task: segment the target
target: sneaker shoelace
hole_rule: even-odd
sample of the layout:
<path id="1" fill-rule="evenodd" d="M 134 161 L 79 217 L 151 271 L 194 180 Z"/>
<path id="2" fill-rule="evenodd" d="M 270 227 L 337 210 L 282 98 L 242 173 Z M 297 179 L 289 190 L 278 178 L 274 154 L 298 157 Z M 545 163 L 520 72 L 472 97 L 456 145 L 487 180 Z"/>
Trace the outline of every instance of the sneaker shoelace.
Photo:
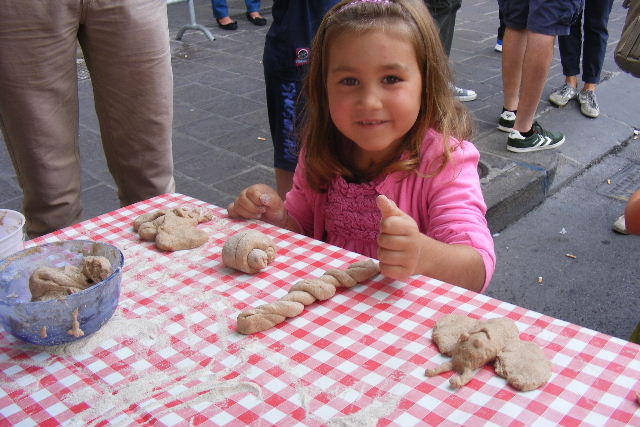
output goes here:
<path id="1" fill-rule="evenodd" d="M 563 98 L 564 97 L 570 96 L 573 91 L 576 89 L 567 84 L 564 84 L 560 90 L 560 94 Z"/>
<path id="2" fill-rule="evenodd" d="M 532 126 L 533 133 L 552 138 L 554 137 L 551 133 L 543 128 L 542 127 L 537 121 L 535 121 Z"/>
<path id="3" fill-rule="evenodd" d="M 588 90 L 587 91 L 583 91 L 583 98 L 591 109 L 597 109 L 598 107 L 594 91 Z"/>

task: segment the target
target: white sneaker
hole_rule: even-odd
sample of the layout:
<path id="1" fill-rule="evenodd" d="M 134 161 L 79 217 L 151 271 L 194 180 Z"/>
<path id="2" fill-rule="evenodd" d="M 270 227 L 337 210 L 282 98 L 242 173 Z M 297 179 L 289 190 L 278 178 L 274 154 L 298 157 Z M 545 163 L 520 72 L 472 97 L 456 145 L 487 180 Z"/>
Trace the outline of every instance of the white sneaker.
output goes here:
<path id="1" fill-rule="evenodd" d="M 577 89 L 565 83 L 560 87 L 555 90 L 550 94 L 549 99 L 552 103 L 559 107 L 563 107 L 571 100 L 577 97 L 578 93 Z"/>
<path id="2" fill-rule="evenodd" d="M 498 124 L 497 128 L 504 132 L 511 132 L 515 123 L 516 117 L 516 113 L 509 111 L 504 111 L 499 117 Z"/>
<path id="3" fill-rule="evenodd" d="M 580 105 L 582 114 L 588 117 L 593 118 L 597 118 L 600 112 L 599 107 L 596 96 L 594 91 L 582 89 L 578 94 L 577 98 Z"/>
<path id="4" fill-rule="evenodd" d="M 613 231 L 614 231 L 620 234 L 628 235 L 630 234 L 626 229 L 626 224 L 624 215 L 620 215 L 613 224 L 612 227 Z"/>
<path id="5" fill-rule="evenodd" d="M 497 52 L 502 52 L 503 50 L 503 45 L 502 40 L 498 40 L 495 45 L 494 50 Z"/>
<path id="6" fill-rule="evenodd" d="M 454 96 L 460 101 L 463 102 L 471 101 L 476 99 L 477 98 L 477 94 L 474 90 L 460 88 L 456 86 L 453 86 L 452 88 Z"/>

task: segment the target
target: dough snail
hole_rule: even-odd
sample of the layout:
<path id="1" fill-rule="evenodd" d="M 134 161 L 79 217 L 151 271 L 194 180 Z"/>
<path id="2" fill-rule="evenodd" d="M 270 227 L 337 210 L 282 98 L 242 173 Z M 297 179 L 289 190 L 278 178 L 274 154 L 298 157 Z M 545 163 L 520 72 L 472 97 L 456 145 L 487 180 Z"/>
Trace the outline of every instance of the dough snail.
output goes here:
<path id="1" fill-rule="evenodd" d="M 302 280 L 293 285 L 288 294 L 279 300 L 269 304 L 262 305 L 239 314 L 237 320 L 237 331 L 242 334 L 252 334 L 266 330 L 282 322 L 287 318 L 294 317 L 303 312 L 305 306 L 313 303 L 317 300 L 322 301 L 329 299 L 335 294 L 338 287 L 344 287 L 348 288 L 372 278 L 379 273 L 379 266 L 371 260 L 353 263 L 345 270 L 332 269 L 325 272 L 320 278 L 314 279 Z"/>
<path id="2" fill-rule="evenodd" d="M 450 384 L 457 389 L 468 383 L 479 369 L 486 364 L 495 361 L 494 366 L 496 373 L 506 379 L 509 384 L 519 391 L 527 391 L 535 389 L 545 384 L 551 376 L 551 364 L 545 357 L 541 348 L 534 343 L 520 340 L 518 328 L 511 319 L 501 318 L 491 319 L 485 322 L 470 318 L 451 314 L 440 319 L 434 328 L 433 339 L 441 353 L 452 356 L 451 360 L 435 368 L 425 370 L 428 377 L 453 370 L 459 373 L 450 379 Z"/>
<path id="3" fill-rule="evenodd" d="M 277 248 L 273 241 L 266 235 L 256 230 L 249 230 L 239 232 L 230 237 L 223 247 L 222 254 L 222 261 L 225 266 L 250 274 L 258 273 L 274 261 L 277 252 Z"/>

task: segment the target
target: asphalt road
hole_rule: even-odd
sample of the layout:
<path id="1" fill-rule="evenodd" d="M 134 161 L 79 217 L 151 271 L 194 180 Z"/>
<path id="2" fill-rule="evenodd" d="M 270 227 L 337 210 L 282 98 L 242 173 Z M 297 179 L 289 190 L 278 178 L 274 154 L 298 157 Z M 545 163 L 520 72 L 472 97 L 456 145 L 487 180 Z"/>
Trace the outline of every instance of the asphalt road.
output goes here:
<path id="1" fill-rule="evenodd" d="M 604 158 L 540 205 L 494 237 L 498 262 L 496 272 L 487 294 L 505 301 L 627 340 L 640 319 L 640 236 L 621 235 L 612 231 L 611 224 L 624 210 L 625 203 L 619 194 L 630 193 L 640 177 L 640 139 L 631 138 L 619 151 Z"/>

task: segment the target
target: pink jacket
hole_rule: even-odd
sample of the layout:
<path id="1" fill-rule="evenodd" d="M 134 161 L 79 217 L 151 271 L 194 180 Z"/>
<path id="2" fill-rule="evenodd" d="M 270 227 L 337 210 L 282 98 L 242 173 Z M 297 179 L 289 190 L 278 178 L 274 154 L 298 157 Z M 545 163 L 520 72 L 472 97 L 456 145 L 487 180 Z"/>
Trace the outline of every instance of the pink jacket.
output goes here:
<path id="1" fill-rule="evenodd" d="M 416 174 L 391 173 L 376 187 L 377 191 L 394 201 L 398 207 L 412 217 L 417 223 L 421 232 L 430 237 L 448 244 L 466 244 L 476 249 L 481 255 L 485 265 L 486 277 L 481 293 L 486 289 L 494 273 L 496 261 L 492 236 L 488 228 L 485 216 L 486 207 L 481 190 L 477 169 L 480 155 L 474 145 L 467 141 L 452 140 L 453 144 L 458 144 L 448 165 L 436 176 L 424 178 L 432 170 L 436 168 L 443 149 L 442 136 L 431 129 L 424 139 L 421 163 Z M 295 172 L 293 188 L 286 196 L 285 207 L 290 215 L 297 223 L 302 233 L 316 239 L 325 241 L 325 211 L 326 193 L 315 192 L 306 184 L 304 163 L 299 162 Z M 344 249 L 355 250 L 346 246 Z"/>

